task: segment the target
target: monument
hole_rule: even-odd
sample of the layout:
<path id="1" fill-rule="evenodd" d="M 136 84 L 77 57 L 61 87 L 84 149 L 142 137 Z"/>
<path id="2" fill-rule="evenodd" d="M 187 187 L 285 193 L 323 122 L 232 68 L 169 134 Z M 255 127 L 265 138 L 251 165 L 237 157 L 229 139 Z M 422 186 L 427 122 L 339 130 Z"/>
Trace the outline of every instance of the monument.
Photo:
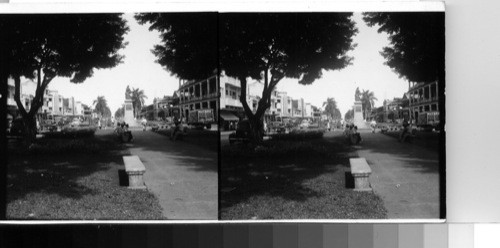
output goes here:
<path id="1" fill-rule="evenodd" d="M 125 123 L 129 124 L 129 126 L 136 126 L 136 122 L 134 118 L 132 100 L 129 93 L 129 88 L 127 85 L 127 90 L 125 94 L 124 111 L 124 119 Z"/>
<path id="2" fill-rule="evenodd" d="M 361 94 L 358 87 L 356 90 L 355 97 L 355 101 L 353 107 L 353 124 L 359 128 L 357 129 L 361 129 L 368 128 L 363 118 L 361 95 Z"/>

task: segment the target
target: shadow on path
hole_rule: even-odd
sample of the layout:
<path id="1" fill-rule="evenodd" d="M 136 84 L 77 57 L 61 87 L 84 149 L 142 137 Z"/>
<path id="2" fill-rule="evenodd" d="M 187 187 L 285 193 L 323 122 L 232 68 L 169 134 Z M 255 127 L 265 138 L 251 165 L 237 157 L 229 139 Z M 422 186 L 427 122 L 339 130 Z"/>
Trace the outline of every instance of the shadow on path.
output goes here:
<path id="1" fill-rule="evenodd" d="M 353 157 L 364 157 L 370 165 L 372 172 L 370 179 L 371 184 L 375 192 L 381 196 L 388 211 L 389 218 L 403 218 L 407 219 L 424 218 L 440 218 L 440 197 L 439 192 L 440 182 L 439 171 L 440 173 L 439 154 L 438 150 L 433 151 L 414 144 L 406 143 L 399 143 L 397 139 L 380 133 L 361 132 L 363 142 L 357 146 L 352 146 L 357 150 L 350 155 Z M 342 139 L 342 136 L 337 135 L 331 139 Z"/>
<path id="2" fill-rule="evenodd" d="M 218 170 L 218 153 L 180 140 L 173 142 L 168 137 L 149 131 L 133 131 L 134 141 L 126 145 L 131 154 L 139 156 L 146 168 L 144 179 L 148 189 L 157 196 L 163 209 L 163 215 L 169 219 L 217 219 L 218 202 L 218 178 L 217 174 Z"/>

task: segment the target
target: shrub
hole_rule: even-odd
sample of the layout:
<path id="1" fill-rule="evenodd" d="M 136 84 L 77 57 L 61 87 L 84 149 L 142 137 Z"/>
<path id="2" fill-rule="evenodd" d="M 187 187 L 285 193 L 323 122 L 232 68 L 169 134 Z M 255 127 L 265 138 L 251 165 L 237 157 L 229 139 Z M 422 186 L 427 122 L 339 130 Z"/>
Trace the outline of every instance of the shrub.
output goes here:
<path id="1" fill-rule="evenodd" d="M 306 140 L 319 139 L 323 137 L 324 132 L 319 130 L 310 131 L 304 130 L 306 131 L 296 130 L 295 130 L 287 134 L 277 134 L 272 136 L 273 141 L 274 140 L 291 141 L 302 141 Z"/>
<path id="2" fill-rule="evenodd" d="M 90 127 L 86 126 L 88 127 L 65 127 L 59 132 L 53 132 L 45 133 L 45 137 L 48 138 L 75 138 L 90 137 L 94 135 L 97 128 L 95 127 Z"/>

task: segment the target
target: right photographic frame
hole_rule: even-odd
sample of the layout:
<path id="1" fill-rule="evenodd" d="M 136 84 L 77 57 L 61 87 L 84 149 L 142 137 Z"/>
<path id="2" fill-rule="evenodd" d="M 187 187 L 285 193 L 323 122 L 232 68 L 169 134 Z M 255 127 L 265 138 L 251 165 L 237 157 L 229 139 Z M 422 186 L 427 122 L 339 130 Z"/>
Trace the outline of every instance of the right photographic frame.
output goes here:
<path id="1" fill-rule="evenodd" d="M 318 13 L 220 13 L 218 35 L 220 99 L 219 124 L 220 133 L 219 192 L 219 220 L 398 220 L 441 221 L 446 218 L 445 165 L 445 11 L 432 12 L 340 12 Z"/>

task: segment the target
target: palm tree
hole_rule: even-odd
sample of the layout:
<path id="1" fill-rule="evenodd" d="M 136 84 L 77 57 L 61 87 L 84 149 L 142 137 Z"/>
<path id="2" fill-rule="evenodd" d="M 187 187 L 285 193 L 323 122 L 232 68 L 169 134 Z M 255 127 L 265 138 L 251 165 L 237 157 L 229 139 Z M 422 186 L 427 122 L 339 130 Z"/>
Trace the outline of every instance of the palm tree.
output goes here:
<path id="1" fill-rule="evenodd" d="M 139 114 L 142 107 L 143 105 L 144 107 L 144 99 L 147 99 L 147 97 L 144 93 L 144 91 L 139 89 L 140 88 L 132 88 L 131 94 L 132 104 L 133 104 L 134 116 L 137 118 Z"/>
<path id="2" fill-rule="evenodd" d="M 327 101 L 323 103 L 324 113 L 331 118 L 335 118 L 340 117 L 336 114 L 341 112 L 339 111 L 338 110 L 338 109 L 336 101 L 334 98 L 327 98 Z"/>
<path id="3" fill-rule="evenodd" d="M 373 108 L 374 106 L 374 101 L 379 99 L 375 98 L 374 92 L 372 92 L 368 90 L 363 90 L 363 91 L 361 94 L 361 98 L 362 104 L 364 111 L 364 118 L 367 120 L 369 116 L 369 114 Z"/>
<path id="4" fill-rule="evenodd" d="M 115 111 L 114 117 L 115 115 L 115 119 L 119 119 L 123 118 L 124 114 L 124 108 L 123 106 L 119 108 Z"/>
<path id="5" fill-rule="evenodd" d="M 94 110 L 94 111 L 102 117 L 110 117 L 111 115 L 110 109 L 109 108 L 107 104 L 107 101 L 104 96 L 98 96 L 96 100 L 94 100 L 93 105 L 95 105 Z"/>

